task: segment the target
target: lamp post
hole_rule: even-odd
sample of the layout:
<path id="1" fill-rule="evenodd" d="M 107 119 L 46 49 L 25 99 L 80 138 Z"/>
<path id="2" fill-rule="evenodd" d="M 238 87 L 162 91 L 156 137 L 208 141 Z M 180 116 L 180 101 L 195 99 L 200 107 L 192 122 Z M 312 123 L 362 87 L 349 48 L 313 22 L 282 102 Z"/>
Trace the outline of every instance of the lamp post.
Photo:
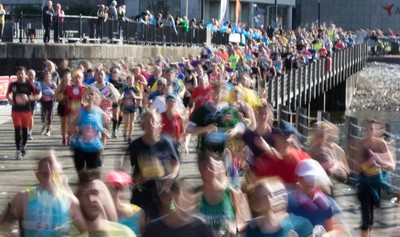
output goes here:
<path id="1" fill-rule="evenodd" d="M 320 19 L 321 21 L 320 16 L 320 9 L 321 11 L 320 7 L 321 8 L 320 4 L 320 0 L 318 0 L 318 28 L 319 30 L 321 28 Z"/>

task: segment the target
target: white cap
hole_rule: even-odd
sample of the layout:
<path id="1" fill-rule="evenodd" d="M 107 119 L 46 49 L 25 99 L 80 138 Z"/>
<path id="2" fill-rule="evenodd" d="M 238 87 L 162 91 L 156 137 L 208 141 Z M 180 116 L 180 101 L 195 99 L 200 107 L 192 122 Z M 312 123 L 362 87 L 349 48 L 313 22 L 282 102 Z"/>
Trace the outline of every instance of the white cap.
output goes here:
<path id="1" fill-rule="evenodd" d="M 302 177 L 308 182 L 311 184 L 311 181 L 315 186 L 315 184 L 328 185 L 332 185 L 330 179 L 325 171 L 318 161 L 311 159 L 304 159 L 299 162 L 296 167 L 296 171 L 295 172 L 297 176 Z"/>

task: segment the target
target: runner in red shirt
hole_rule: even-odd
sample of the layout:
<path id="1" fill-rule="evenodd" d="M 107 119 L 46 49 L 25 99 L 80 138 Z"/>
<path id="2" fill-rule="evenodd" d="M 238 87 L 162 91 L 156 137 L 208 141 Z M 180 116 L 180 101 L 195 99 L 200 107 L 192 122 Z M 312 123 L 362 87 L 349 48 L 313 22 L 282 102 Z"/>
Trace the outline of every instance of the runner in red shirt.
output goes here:
<path id="1" fill-rule="evenodd" d="M 28 138 L 28 127 L 30 126 L 31 114 L 31 101 L 38 99 L 38 95 L 36 93 L 36 89 L 32 82 L 26 80 L 26 71 L 25 67 L 19 67 L 16 73 L 17 77 L 17 81 L 10 83 L 7 92 L 6 96 L 10 105 L 12 105 L 12 114 L 11 114 L 15 131 L 16 157 L 17 160 L 21 160 L 25 156 L 26 152 L 26 146 Z M 22 139 L 21 136 L 21 129 L 22 131 Z"/>
<path id="2" fill-rule="evenodd" d="M 294 135 L 299 135 L 298 131 L 293 128 L 289 123 L 281 121 L 279 127 L 280 128 L 273 128 L 272 133 L 274 143 L 274 147 L 269 146 L 264 140 L 263 138 L 259 137 L 255 142 L 258 146 L 263 147 L 266 152 L 258 157 L 252 167 L 252 170 L 258 179 L 265 177 L 278 176 L 283 180 L 289 189 L 293 188 L 298 181 L 295 171 L 297 165 L 301 160 L 311 158 L 308 154 L 291 146 L 290 138 L 291 140 Z"/>
<path id="3" fill-rule="evenodd" d="M 68 120 L 68 134 L 69 136 L 67 140 L 68 145 L 70 144 L 70 140 L 72 135 L 73 135 L 75 128 L 74 123 L 74 119 L 80 110 L 82 105 L 82 100 L 86 86 L 83 85 L 83 80 L 84 78 L 83 71 L 79 69 L 73 73 L 72 80 L 72 84 L 66 87 L 65 92 L 66 99 L 68 102 L 66 103 L 68 108 L 66 111 L 67 112 Z"/>
<path id="4" fill-rule="evenodd" d="M 163 125 L 162 130 L 162 134 L 164 134 L 169 135 L 178 145 L 181 140 L 182 140 L 184 131 L 183 120 L 181 116 L 176 110 L 176 98 L 174 94 L 168 94 L 166 97 L 166 108 L 167 108 L 165 112 L 161 113 L 161 116 Z"/>
<path id="5" fill-rule="evenodd" d="M 192 108 L 194 104 L 194 109 L 196 109 L 207 102 L 212 100 L 212 94 L 213 88 L 211 84 L 209 84 L 209 80 L 208 75 L 204 74 L 200 76 L 199 75 L 198 81 L 199 85 L 193 89 L 190 100 L 189 105 Z"/>

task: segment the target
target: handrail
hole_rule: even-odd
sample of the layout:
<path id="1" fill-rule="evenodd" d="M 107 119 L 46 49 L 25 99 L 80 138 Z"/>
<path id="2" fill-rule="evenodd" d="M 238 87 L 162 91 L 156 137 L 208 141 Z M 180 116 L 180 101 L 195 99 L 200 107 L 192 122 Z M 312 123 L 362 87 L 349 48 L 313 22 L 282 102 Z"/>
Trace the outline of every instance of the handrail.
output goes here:
<path id="1" fill-rule="evenodd" d="M 319 59 L 303 67 L 296 69 L 292 69 L 286 73 L 269 81 L 267 85 L 267 98 L 274 108 L 276 108 L 280 105 L 288 106 L 290 110 L 294 110 L 296 107 L 300 107 L 308 102 L 333 88 L 350 76 L 349 70 L 353 73 L 360 71 L 365 66 L 367 57 L 367 43 L 354 45 L 353 47 L 347 48 L 332 55 L 330 69 L 327 66 L 327 59 Z"/>

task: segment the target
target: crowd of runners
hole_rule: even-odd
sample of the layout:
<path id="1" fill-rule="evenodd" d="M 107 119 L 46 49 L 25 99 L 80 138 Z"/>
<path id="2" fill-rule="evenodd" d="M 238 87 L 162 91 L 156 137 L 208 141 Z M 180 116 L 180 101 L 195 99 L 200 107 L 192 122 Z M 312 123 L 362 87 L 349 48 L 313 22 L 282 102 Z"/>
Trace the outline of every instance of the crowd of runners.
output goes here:
<path id="1" fill-rule="evenodd" d="M 29 152 L 28 139 L 41 139 L 32 135 L 34 113 L 37 101 L 41 103 L 42 127 L 40 135 L 52 136 L 54 108 L 61 119 L 61 143 L 73 149 L 73 160 L 79 179 L 78 189 L 71 192 L 55 153 L 50 151 L 39 161 L 36 172 L 39 186 L 19 192 L 9 205 L 1 221 L 4 226 L 18 220 L 22 236 L 237 236 L 351 236 L 343 211 L 331 195 L 335 182 L 346 182 L 350 175 L 357 173 L 359 177 L 359 196 L 362 212 L 362 236 L 370 236 L 373 222 L 373 207 L 379 203 L 381 189 L 387 188 L 383 175 L 394 170 L 396 157 L 383 137 L 384 125 L 372 119 L 366 122 L 364 138 L 351 144 L 357 149 L 351 158 L 338 144 L 338 127 L 328 122 L 316 122 L 306 141 L 292 125 L 284 121 L 276 121 L 265 88 L 268 81 L 294 67 L 300 67 L 321 57 L 330 57 L 335 51 L 350 47 L 355 43 L 356 34 L 332 27 L 324 30 L 302 29 L 291 32 L 277 31 L 268 42 L 251 40 L 246 46 L 232 44 L 215 48 L 204 45 L 199 55 L 191 55 L 172 63 L 162 56 L 145 64 L 120 60 L 110 65 L 94 64 L 84 60 L 77 68 L 71 69 L 66 58 L 57 66 L 47 59 L 43 60 L 44 69 L 37 81 L 35 71 L 19 67 L 16 73 L 18 79 L 10 84 L 7 97 L 12 107 L 12 118 L 15 129 L 16 160 L 23 160 Z M 98 169 L 102 164 L 102 153 L 107 147 L 107 143 L 122 136 L 126 142 L 132 171 L 131 175 L 120 171 L 110 171 L 102 180 Z M 196 140 L 192 136 L 197 136 L 196 153 L 202 185 L 195 190 L 189 190 L 180 176 L 182 154 L 189 153 L 189 143 Z M 131 186 L 131 203 L 125 203 L 122 195 L 126 186 Z M 142 129 L 141 137 L 133 137 L 133 129 Z M 140 121 L 140 128 L 134 128 L 135 120 Z"/>

